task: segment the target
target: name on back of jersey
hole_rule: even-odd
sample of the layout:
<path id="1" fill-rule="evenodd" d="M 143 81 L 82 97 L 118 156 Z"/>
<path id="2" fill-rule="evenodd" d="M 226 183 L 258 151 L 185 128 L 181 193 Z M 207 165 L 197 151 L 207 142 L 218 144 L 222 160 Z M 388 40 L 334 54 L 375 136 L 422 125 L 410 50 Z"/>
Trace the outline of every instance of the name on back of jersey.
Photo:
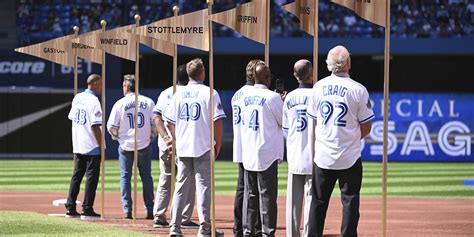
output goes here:
<path id="1" fill-rule="evenodd" d="M 197 98 L 199 94 L 199 91 L 186 91 L 188 90 L 181 92 L 182 98 Z"/>
<path id="2" fill-rule="evenodd" d="M 244 98 L 244 102 L 245 106 L 254 105 L 264 106 L 266 99 L 264 97 L 258 96 L 249 96 L 251 97 L 246 97 Z"/>
<path id="3" fill-rule="evenodd" d="M 307 105 L 309 101 L 309 96 L 298 96 L 290 98 L 286 101 L 287 110 L 288 109 L 290 109 L 296 106 L 301 105 Z"/>
<path id="4" fill-rule="evenodd" d="M 138 101 L 138 107 L 145 110 L 148 109 L 149 106 L 148 103 L 140 101 Z M 135 102 L 133 101 L 128 103 L 127 103 L 124 108 L 125 112 L 126 111 L 130 109 L 135 108 Z"/>
<path id="5" fill-rule="evenodd" d="M 338 85 L 324 85 L 323 87 L 322 85 L 323 95 L 326 96 L 333 95 L 337 95 L 341 97 L 343 97 L 346 95 L 347 89 L 346 87 Z"/>

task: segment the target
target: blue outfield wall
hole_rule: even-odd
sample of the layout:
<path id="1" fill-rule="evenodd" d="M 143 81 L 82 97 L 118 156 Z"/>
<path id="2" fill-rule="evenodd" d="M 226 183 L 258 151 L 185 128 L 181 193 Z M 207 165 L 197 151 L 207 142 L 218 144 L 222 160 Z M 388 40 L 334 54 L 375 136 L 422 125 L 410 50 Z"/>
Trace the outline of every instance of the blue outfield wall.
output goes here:
<path id="1" fill-rule="evenodd" d="M 388 147 L 389 161 L 463 161 L 474 162 L 472 151 L 474 134 L 474 113 L 472 103 L 474 99 L 474 94 L 408 93 L 394 93 L 390 94 L 389 108 Z M 382 152 L 383 126 L 383 93 L 371 93 L 371 99 L 373 103 L 375 116 L 371 133 L 363 142 L 363 149 L 362 156 L 364 160 L 380 161 Z"/>

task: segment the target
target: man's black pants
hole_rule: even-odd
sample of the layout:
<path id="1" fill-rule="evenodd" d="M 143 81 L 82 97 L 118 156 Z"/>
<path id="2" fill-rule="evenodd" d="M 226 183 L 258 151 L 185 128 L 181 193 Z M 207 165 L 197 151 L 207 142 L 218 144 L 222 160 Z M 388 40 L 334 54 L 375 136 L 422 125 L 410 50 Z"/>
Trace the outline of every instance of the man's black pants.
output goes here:
<path id="1" fill-rule="evenodd" d="M 258 172 L 245 170 L 245 185 L 243 211 L 243 222 L 244 236 L 257 236 L 255 227 L 258 219 L 258 214 L 260 217 L 261 223 L 262 236 L 273 236 L 275 235 L 277 220 L 277 200 L 278 178 L 278 161 L 275 161 L 267 170 Z M 258 211 L 260 211 L 260 215 L 259 215 Z"/>
<path id="2" fill-rule="evenodd" d="M 66 207 L 68 210 L 76 208 L 76 202 L 78 194 L 80 190 L 80 185 L 85 173 L 87 179 L 86 182 L 83 205 L 82 203 L 83 210 L 87 210 L 92 208 L 94 203 L 99 176 L 100 170 L 100 156 L 88 156 L 79 154 L 75 154 L 75 161 L 73 174 L 71 179 L 68 197 Z"/>
<path id="3" fill-rule="evenodd" d="M 242 163 L 238 163 L 239 171 L 238 177 L 235 197 L 234 204 L 234 225 L 233 229 L 234 235 L 236 237 L 242 237 L 243 235 L 243 223 L 242 218 L 243 214 L 244 188 L 244 173 L 245 171 Z M 256 236 L 261 236 L 261 223 L 260 218 L 259 211 L 257 208 L 257 221 L 255 226 L 256 230 Z"/>
<path id="4" fill-rule="evenodd" d="M 313 237 L 322 237 L 323 235 L 324 224 L 329 203 L 331 195 L 335 185 L 338 180 L 341 193 L 341 200 L 343 207 L 343 212 L 341 230 L 341 236 L 346 237 L 353 237 L 357 236 L 357 229 L 359 218 L 360 192 L 362 180 L 362 174 L 363 172 L 362 165 L 360 157 L 351 168 L 343 170 L 333 170 L 321 169 L 313 162 L 313 196 L 310 210 L 309 225 L 309 236 Z"/>

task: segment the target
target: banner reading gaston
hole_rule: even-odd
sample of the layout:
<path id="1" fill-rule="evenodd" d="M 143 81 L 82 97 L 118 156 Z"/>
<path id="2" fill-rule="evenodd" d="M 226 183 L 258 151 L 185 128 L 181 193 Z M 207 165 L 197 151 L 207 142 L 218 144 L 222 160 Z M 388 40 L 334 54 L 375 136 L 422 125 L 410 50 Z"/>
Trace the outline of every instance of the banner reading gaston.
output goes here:
<path id="1" fill-rule="evenodd" d="M 203 10 L 197 11 L 182 15 L 172 17 L 157 21 L 147 25 L 139 27 L 131 32 L 144 36 L 173 43 L 205 51 L 209 51 L 208 9 L 203 9 Z"/>
<path id="2" fill-rule="evenodd" d="M 74 60 L 73 55 L 66 50 L 66 42 L 74 37 L 74 35 L 68 35 L 62 37 L 50 40 L 45 42 L 32 45 L 20 48 L 15 49 L 16 52 L 18 52 L 31 55 L 48 60 L 55 63 L 61 64 L 67 66 L 74 66 Z"/>

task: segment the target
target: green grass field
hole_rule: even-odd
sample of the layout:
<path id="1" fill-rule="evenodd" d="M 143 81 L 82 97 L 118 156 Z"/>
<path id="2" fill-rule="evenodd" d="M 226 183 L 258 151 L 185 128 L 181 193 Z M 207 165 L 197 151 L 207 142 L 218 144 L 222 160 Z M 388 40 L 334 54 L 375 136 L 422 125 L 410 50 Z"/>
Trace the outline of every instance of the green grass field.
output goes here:
<path id="1" fill-rule="evenodd" d="M 389 163 L 389 171 L 388 188 L 389 196 L 395 197 L 450 198 L 474 198 L 474 186 L 464 186 L 464 180 L 474 180 L 474 163 Z M 0 192 L 4 191 L 67 192 L 73 164 L 72 160 L 64 161 L 0 160 Z M 234 195 L 238 170 L 237 165 L 231 162 L 217 161 L 215 175 L 217 195 Z M 377 196 L 381 195 L 382 172 L 380 163 L 370 162 L 364 162 L 364 173 L 362 191 L 362 196 Z M 106 161 L 105 178 L 105 186 L 107 192 L 119 191 L 119 171 L 118 162 L 114 160 Z M 279 194 L 284 196 L 286 192 L 287 168 L 287 163 L 279 165 Z M 156 187 L 159 174 L 159 166 L 158 161 L 153 161 L 153 176 Z M 339 195 L 337 185 L 334 194 Z"/>
<path id="2" fill-rule="evenodd" d="M 78 236 L 76 237 L 90 236 L 150 236 L 138 232 L 128 231 L 123 229 L 115 228 L 78 220 L 73 220 L 65 218 L 50 217 L 43 214 L 28 212 L 0 212 L 0 236 Z"/>

